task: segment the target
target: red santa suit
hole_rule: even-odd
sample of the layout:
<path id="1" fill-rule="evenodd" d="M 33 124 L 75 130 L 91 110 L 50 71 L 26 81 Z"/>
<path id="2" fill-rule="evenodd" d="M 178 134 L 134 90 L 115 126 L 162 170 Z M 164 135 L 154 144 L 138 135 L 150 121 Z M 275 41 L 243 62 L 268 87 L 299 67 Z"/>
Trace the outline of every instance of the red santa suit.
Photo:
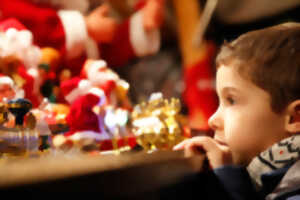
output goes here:
<path id="1" fill-rule="evenodd" d="M 110 67 L 123 65 L 131 59 L 135 57 L 145 56 L 157 52 L 160 47 L 160 34 L 158 29 L 147 31 L 143 28 L 142 11 L 137 12 L 131 17 L 120 24 L 113 40 L 110 44 L 96 44 L 88 35 L 84 18 L 80 12 L 75 10 L 59 10 L 51 5 L 41 4 L 26 0 L 1 0 L 0 8 L 1 18 L 5 18 L 14 17 L 21 21 L 25 26 L 29 27 L 33 34 L 35 43 L 41 47 L 49 46 L 58 49 L 63 57 L 66 57 L 67 62 L 64 64 L 72 69 L 72 75 L 79 75 L 82 65 L 86 58 L 101 58 L 107 61 Z M 73 0 L 68 2 L 72 4 Z"/>
<path id="2" fill-rule="evenodd" d="M 89 81 L 82 79 L 78 78 L 74 78 L 68 81 L 67 81 L 62 84 L 62 91 L 65 96 L 67 100 L 71 105 L 70 111 L 66 119 L 67 123 L 69 126 L 69 131 L 65 135 L 74 139 L 80 139 L 84 137 L 89 137 L 93 138 L 97 140 L 104 140 L 110 138 L 104 130 L 104 126 L 101 120 L 101 116 L 99 116 L 92 110 L 96 106 L 103 106 L 106 102 L 106 98 L 104 93 L 101 89 L 93 87 Z"/>
<path id="3" fill-rule="evenodd" d="M 40 61 L 41 55 L 40 48 L 32 44 L 32 33 L 27 30 L 25 26 L 15 19 L 7 19 L 0 22 L 0 57 L 4 59 L 6 57 L 12 56 L 20 62 L 16 70 L 18 70 L 12 74 L 8 74 L 12 76 L 12 78 L 22 82 L 22 87 L 25 93 L 25 98 L 30 100 L 34 107 L 38 106 L 40 101 L 39 96 L 39 83 L 40 78 L 38 76 L 38 65 Z"/>
<path id="4" fill-rule="evenodd" d="M 61 87 L 63 93 L 71 106 L 70 111 L 66 119 L 67 123 L 69 126 L 69 131 L 64 134 L 67 138 L 73 141 L 77 141 L 86 138 L 94 139 L 96 141 L 100 144 L 100 150 L 109 150 L 113 149 L 112 140 L 113 136 L 105 130 L 104 120 L 104 116 L 100 114 L 96 114 L 94 111 L 94 107 L 97 106 L 101 107 L 106 104 L 106 97 L 105 92 L 101 89 L 94 87 L 89 80 L 76 77 L 72 79 L 64 82 Z M 127 142 L 132 147 L 136 146 L 136 141 L 134 137 L 130 137 Z M 119 147 L 126 145 L 126 143 L 123 138 L 119 138 L 117 142 Z"/>

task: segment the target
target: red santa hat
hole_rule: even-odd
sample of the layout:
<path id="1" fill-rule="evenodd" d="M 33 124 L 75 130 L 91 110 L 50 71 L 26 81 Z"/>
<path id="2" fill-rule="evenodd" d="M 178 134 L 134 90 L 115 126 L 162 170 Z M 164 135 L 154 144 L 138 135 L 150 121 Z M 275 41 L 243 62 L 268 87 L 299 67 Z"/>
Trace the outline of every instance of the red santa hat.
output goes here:
<path id="1" fill-rule="evenodd" d="M 99 89 L 100 88 L 93 87 L 92 83 L 88 80 L 79 78 L 80 77 L 76 77 L 69 80 L 62 82 L 61 87 L 61 91 L 68 103 L 72 104 L 78 97 L 88 94 L 93 94 L 101 98 L 102 103 L 104 103 L 105 99 L 106 99 L 103 90 Z"/>
<path id="2" fill-rule="evenodd" d="M 109 80 L 107 81 L 99 87 L 104 91 L 104 92 L 107 97 L 109 97 L 112 92 L 116 87 L 117 86 L 116 82 L 112 80 Z"/>
<path id="3" fill-rule="evenodd" d="M 1 22 L 0 23 L 0 31 L 2 32 L 6 32 L 9 28 L 13 28 L 19 31 L 23 30 L 27 30 L 25 29 L 27 28 L 16 19 L 14 18 L 10 18 Z"/>

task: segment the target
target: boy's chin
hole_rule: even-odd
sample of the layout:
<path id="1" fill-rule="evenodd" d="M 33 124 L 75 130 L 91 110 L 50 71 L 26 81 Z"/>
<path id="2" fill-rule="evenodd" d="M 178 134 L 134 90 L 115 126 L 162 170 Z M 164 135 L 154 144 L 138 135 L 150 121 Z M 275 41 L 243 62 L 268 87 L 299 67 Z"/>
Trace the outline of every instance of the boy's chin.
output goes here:
<path id="1" fill-rule="evenodd" d="M 254 158 L 249 158 L 249 157 L 233 153 L 233 163 L 234 165 L 243 166 L 248 166 L 252 160 Z"/>

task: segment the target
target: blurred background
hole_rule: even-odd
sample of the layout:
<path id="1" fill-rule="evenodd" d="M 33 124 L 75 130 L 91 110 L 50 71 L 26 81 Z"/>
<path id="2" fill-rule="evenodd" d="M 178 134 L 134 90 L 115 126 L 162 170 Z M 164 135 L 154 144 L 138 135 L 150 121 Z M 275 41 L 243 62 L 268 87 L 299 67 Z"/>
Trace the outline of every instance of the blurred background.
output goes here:
<path id="1" fill-rule="evenodd" d="M 224 41 L 231 41 L 243 33 L 253 30 L 285 22 L 299 22 L 300 18 L 300 0 L 221 0 L 165 0 L 166 5 L 164 12 L 164 22 L 161 29 L 162 38 L 160 51 L 154 55 L 137 59 L 131 62 L 127 65 L 121 68 L 116 69 L 120 75 L 129 81 L 131 87 L 130 91 L 130 95 L 133 102 L 137 103 L 148 98 L 152 92 L 161 91 L 166 98 L 174 97 L 181 98 L 183 105 L 183 113 L 190 114 L 191 126 L 197 129 L 208 129 L 206 122 L 209 116 L 213 113 L 217 106 L 217 99 L 213 93 L 202 90 L 193 86 L 209 85 L 214 79 L 214 60 L 218 50 Z M 112 15 L 120 19 L 128 17 L 133 11 L 131 5 L 134 5 L 134 0 L 112 0 L 108 1 L 113 9 Z M 104 2 L 97 0 L 91 0 L 91 9 Z M 200 80 L 210 80 L 205 82 Z"/>

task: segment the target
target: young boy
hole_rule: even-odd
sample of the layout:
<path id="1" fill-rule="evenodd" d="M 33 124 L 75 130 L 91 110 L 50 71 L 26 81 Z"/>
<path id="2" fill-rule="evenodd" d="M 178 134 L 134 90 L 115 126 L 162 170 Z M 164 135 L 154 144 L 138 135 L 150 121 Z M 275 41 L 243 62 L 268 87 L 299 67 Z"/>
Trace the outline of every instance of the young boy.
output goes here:
<path id="1" fill-rule="evenodd" d="M 210 166 L 230 199 L 300 199 L 300 23 L 286 23 L 244 34 L 231 43 L 225 43 L 221 49 L 216 61 L 217 66 L 216 87 L 219 100 L 219 107 L 209 121 L 209 125 L 215 132 L 214 138 L 202 136 L 191 138 L 175 146 L 174 150 L 183 149 L 188 157 L 204 151 Z"/>

